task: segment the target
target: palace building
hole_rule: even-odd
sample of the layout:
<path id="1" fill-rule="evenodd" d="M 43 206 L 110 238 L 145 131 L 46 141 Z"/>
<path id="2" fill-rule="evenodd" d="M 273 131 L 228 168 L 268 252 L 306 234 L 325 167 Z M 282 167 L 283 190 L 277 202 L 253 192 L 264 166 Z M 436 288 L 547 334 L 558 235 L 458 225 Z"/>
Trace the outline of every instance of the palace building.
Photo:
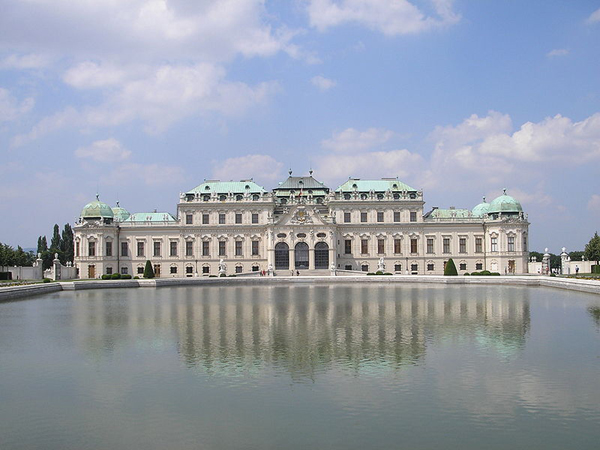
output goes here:
<path id="1" fill-rule="evenodd" d="M 80 278 L 98 278 L 104 274 L 120 273 L 142 276 L 147 259 L 152 262 L 157 277 L 188 277 L 217 275 L 225 269 L 228 275 L 264 272 L 288 276 L 293 272 L 329 275 L 334 270 L 340 274 L 350 271 L 375 272 L 384 263 L 386 272 L 398 274 L 443 274 L 445 263 L 452 257 L 460 274 L 484 270 L 503 273 L 526 273 L 528 260 L 528 221 L 519 202 L 505 192 L 489 203 L 484 200 L 472 209 L 434 209 L 424 212 L 423 193 L 394 178 L 375 180 L 349 179 L 333 191 L 311 175 L 296 177 L 290 170 L 288 178 L 269 192 L 251 180 L 231 181 L 208 180 L 180 196 L 176 217 L 166 212 L 130 213 L 118 204 L 113 208 L 97 199 L 85 205 L 75 228 L 75 262 Z"/>

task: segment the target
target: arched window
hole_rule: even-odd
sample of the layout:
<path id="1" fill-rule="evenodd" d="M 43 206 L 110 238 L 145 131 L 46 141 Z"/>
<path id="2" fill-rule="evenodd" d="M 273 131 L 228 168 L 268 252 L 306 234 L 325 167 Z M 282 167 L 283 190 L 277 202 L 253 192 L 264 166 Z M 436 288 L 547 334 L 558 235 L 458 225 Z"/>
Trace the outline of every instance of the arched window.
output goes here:
<path id="1" fill-rule="evenodd" d="M 288 244 L 283 242 L 278 242 L 275 247 L 275 269 L 278 270 L 289 269 L 289 248 Z"/>
<path id="2" fill-rule="evenodd" d="M 318 242 L 315 246 L 315 269 L 327 269 L 329 265 L 329 247 L 327 243 L 323 242 Z"/>
<path id="3" fill-rule="evenodd" d="M 299 242 L 295 247 L 295 269 L 308 269 L 309 265 L 309 247 L 307 243 L 303 242 Z"/>

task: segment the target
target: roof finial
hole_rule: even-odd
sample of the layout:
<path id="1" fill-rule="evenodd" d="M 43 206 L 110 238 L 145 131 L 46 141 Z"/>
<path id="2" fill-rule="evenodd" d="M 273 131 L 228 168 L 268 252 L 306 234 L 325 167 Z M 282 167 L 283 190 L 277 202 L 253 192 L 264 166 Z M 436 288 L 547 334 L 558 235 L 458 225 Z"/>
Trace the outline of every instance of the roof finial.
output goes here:
<path id="1" fill-rule="evenodd" d="M 291 177 L 292 174 L 292 169 L 290 168 L 288 172 Z"/>
<path id="2" fill-rule="evenodd" d="M 312 166 L 309 171 L 309 175 L 312 176 L 313 172 Z"/>
<path id="3" fill-rule="evenodd" d="M 486 203 L 486 196 L 483 196 L 483 203 Z"/>
<path id="4" fill-rule="evenodd" d="M 96 196 L 96 200 L 99 201 L 99 193 L 97 193 Z"/>
<path id="5" fill-rule="evenodd" d="M 503 194 L 506 195 L 506 190 L 508 189 L 504 188 L 503 189 Z"/>
<path id="6" fill-rule="evenodd" d="M 120 207 L 119 202 L 117 199 L 116 206 L 119 207 Z"/>

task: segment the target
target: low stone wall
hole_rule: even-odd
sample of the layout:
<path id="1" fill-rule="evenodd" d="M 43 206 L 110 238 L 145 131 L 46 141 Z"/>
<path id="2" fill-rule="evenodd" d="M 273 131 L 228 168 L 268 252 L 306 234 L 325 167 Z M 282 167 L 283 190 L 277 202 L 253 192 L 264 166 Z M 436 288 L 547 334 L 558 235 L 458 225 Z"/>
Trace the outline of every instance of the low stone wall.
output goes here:
<path id="1" fill-rule="evenodd" d="M 432 284 L 463 285 L 494 285 L 544 287 L 565 289 L 600 295 L 600 281 L 539 276 L 484 276 L 456 277 L 434 276 L 404 275 L 376 276 L 313 277 L 307 276 L 239 278 L 235 277 L 195 278 L 168 278 L 129 280 L 108 280 L 61 282 L 0 288 L 0 302 L 63 290 L 67 291 L 74 290 L 120 288 L 136 288 L 140 287 L 151 288 L 180 286 L 209 285 L 246 285 L 337 284 L 361 283 L 396 284 Z"/>

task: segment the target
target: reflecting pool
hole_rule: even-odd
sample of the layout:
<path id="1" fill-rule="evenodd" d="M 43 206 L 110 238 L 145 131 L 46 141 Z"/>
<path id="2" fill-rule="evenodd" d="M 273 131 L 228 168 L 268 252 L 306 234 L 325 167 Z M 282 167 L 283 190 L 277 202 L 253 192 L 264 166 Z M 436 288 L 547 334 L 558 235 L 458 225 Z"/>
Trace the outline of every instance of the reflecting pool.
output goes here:
<path id="1" fill-rule="evenodd" d="M 300 449 L 317 448 L 346 449 L 518 449 L 597 449 L 600 441 L 600 296 L 552 289 L 490 286 L 366 285 L 142 288 L 63 292 L 0 305 L 0 449 Z"/>

